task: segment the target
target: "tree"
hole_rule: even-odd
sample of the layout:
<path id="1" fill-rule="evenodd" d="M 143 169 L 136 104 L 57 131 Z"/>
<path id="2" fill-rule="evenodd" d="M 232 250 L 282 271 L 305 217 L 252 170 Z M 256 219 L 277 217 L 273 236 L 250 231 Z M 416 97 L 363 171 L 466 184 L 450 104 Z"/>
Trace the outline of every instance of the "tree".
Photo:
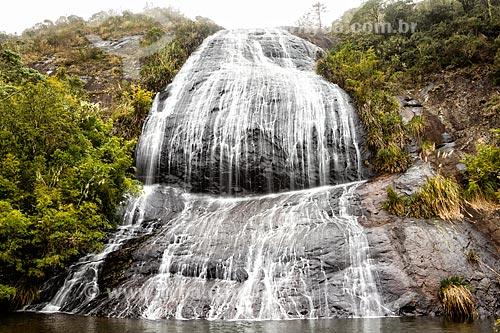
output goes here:
<path id="1" fill-rule="evenodd" d="M 300 28 L 304 30 L 313 30 L 315 27 L 313 20 L 311 16 L 312 16 L 310 12 L 304 14 L 296 21 L 296 25 Z"/>
<path id="2" fill-rule="evenodd" d="M 380 23 L 382 16 L 384 5 L 384 0 L 367 0 L 361 7 L 354 15 L 350 23 L 363 23 L 370 22 L 374 24 L 376 23 Z"/>
<path id="3" fill-rule="evenodd" d="M 474 8 L 476 4 L 476 0 L 459 0 L 462 5 L 463 8 L 466 13 L 467 13 L 471 12 Z"/>
<path id="4" fill-rule="evenodd" d="M 316 2 L 318 3 L 313 4 L 312 9 L 317 19 L 319 31 L 320 30 L 321 32 L 322 28 L 322 24 L 321 15 L 327 11 L 327 8 L 325 4 L 320 2 Z"/>
<path id="5" fill-rule="evenodd" d="M 303 29 L 312 30 L 316 30 L 322 31 L 322 14 L 328 10 L 325 4 L 320 2 L 316 2 L 318 3 L 313 4 L 309 11 L 300 17 L 296 22 L 297 26 Z"/>
<path id="6" fill-rule="evenodd" d="M 392 27 L 397 27 L 400 20 L 406 22 L 410 22 L 413 14 L 415 5 L 412 0 L 400 0 L 398 1 L 392 2 L 386 5 L 383 15 L 384 15 L 384 21 L 390 23 Z"/>

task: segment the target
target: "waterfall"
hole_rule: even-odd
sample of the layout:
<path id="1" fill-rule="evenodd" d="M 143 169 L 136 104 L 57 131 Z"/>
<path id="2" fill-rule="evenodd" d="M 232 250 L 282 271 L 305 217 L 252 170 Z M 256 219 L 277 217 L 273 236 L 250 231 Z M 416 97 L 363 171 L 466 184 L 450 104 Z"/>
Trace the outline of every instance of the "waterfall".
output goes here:
<path id="1" fill-rule="evenodd" d="M 200 47 L 187 61 L 171 85 L 157 95 L 138 143 L 136 161 L 139 178 L 146 184 L 142 195 L 128 201 L 123 224 L 100 253 L 87 255 L 70 267 L 63 280 L 49 283 L 42 302 L 32 308 L 36 310 L 151 319 L 169 318 L 188 319 L 198 318 L 232 320 L 313 318 L 359 316 L 379 316 L 388 314 L 379 295 L 366 236 L 357 219 L 355 192 L 367 174 L 363 161 L 366 157 L 359 122 L 349 97 L 336 85 L 326 82 L 312 70 L 323 50 L 280 29 L 222 31 L 206 39 Z"/>
<path id="2" fill-rule="evenodd" d="M 314 63 L 324 51 L 313 45 L 282 30 L 249 30 L 222 31 L 208 38 L 188 60 L 170 86 L 157 97 L 138 144 L 137 161 L 138 174 L 147 183 L 163 183 L 176 184 L 195 192 L 227 193 L 274 192 L 291 189 L 301 189 L 363 179 L 364 172 L 362 152 L 358 143 L 356 114 L 348 96 L 335 85 L 327 82 L 313 72 Z"/>

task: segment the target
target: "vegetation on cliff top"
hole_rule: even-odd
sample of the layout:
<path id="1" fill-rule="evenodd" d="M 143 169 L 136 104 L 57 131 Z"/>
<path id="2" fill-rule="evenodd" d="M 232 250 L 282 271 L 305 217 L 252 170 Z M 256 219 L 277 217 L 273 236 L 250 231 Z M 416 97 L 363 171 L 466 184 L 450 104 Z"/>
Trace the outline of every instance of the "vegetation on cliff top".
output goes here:
<path id="1" fill-rule="evenodd" d="M 327 79 L 338 84 L 348 91 L 356 101 L 360 117 L 365 126 L 369 147 L 375 156 L 371 162 L 375 170 L 382 172 L 402 172 L 410 165 L 409 157 L 404 150 L 410 133 L 415 134 L 412 129 L 423 130 L 422 126 L 404 125 L 398 113 L 398 105 L 392 96 L 403 92 L 405 87 L 422 85 L 428 76 L 444 70 L 455 70 L 474 71 L 479 68 L 498 83 L 500 79 L 500 40 L 498 36 L 500 29 L 500 2 L 496 1 L 483 2 L 478 0 L 465 1 L 449 0 L 442 1 L 428 0 L 416 3 L 408 0 L 389 1 L 379 0 L 368 0 L 360 8 L 348 12 L 339 20 L 333 23 L 332 36 L 339 41 L 326 58 L 319 61 L 317 71 Z M 374 26 L 386 26 L 388 23 L 396 30 L 389 33 L 374 33 Z M 407 24 L 406 28 L 398 30 L 402 23 Z M 353 33 L 352 28 L 357 26 L 357 31 Z M 411 31 L 411 26 L 416 27 L 416 31 Z M 363 32 L 363 26 L 369 31 Z"/>
<path id="2" fill-rule="evenodd" d="M 385 70 L 372 49 L 359 50 L 352 42 L 348 41 L 328 53 L 327 57 L 319 61 L 316 68 L 318 72 L 326 78 L 337 83 L 342 87 L 355 99 L 359 116 L 366 130 L 366 137 L 368 148 L 376 154 L 373 164 L 376 171 L 385 172 L 403 172 L 410 166 L 410 155 L 404 151 L 408 136 L 408 129 L 404 126 L 399 113 L 399 105 L 392 95 L 386 84 L 391 80 L 391 73 Z"/>
<path id="3" fill-rule="evenodd" d="M 166 87 L 173 79 L 188 57 L 201 43 L 207 37 L 222 28 L 208 19 L 199 17 L 194 22 L 172 8 L 148 8 L 142 13 L 134 13 L 127 11 L 121 13 L 109 12 L 100 12 L 95 14 L 87 21 L 75 15 L 60 18 L 55 22 L 46 20 L 25 31 L 20 37 L 0 34 L 0 50 L 12 50 L 20 54 L 25 64 L 45 74 L 53 75 L 58 71 L 64 70 L 69 76 L 74 75 L 84 79 L 84 86 L 91 102 L 99 103 L 101 107 L 100 114 L 105 120 L 114 119 L 113 133 L 128 139 L 137 139 L 152 101 L 150 96 Z M 140 41 L 125 52 L 108 52 L 93 45 L 94 40 L 114 40 L 131 36 L 140 36 Z M 141 68 L 139 75 L 130 75 L 126 73 L 124 63 L 131 60 L 137 62 L 132 65 Z"/>

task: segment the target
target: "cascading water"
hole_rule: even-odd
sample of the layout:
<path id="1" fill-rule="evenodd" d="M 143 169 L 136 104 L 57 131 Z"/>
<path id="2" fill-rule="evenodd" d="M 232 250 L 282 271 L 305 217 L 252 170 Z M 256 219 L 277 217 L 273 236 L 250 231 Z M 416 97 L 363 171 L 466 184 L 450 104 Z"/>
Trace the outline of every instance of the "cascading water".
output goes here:
<path id="1" fill-rule="evenodd" d="M 145 249 L 161 249 L 160 265 L 156 274 L 145 274 L 133 267 L 134 277 L 121 284 L 90 310 L 88 314 L 104 314 L 122 317 L 167 318 L 250 319 L 278 319 L 327 317 L 353 315 L 358 316 L 384 314 L 373 278 L 370 274 L 370 263 L 367 257 L 367 241 L 355 217 L 349 213 L 348 203 L 358 183 L 253 197 L 233 198 L 220 198 L 179 192 L 166 200 L 182 200 L 185 209 L 172 219 L 168 225 L 143 245 Z"/>
<path id="2" fill-rule="evenodd" d="M 188 60 L 171 85 L 157 96 L 138 144 L 137 155 L 138 176 L 147 184 L 143 195 L 128 206 L 125 224 L 100 254 L 87 256 L 71 267 L 65 280 L 56 292 L 47 292 L 46 301 L 34 308 L 49 311 L 61 311 L 120 317 L 238 319 L 277 319 L 352 316 L 378 316 L 387 314 L 379 296 L 369 256 L 367 239 L 352 210 L 351 203 L 355 191 L 364 177 L 362 140 L 357 118 L 346 94 L 336 86 L 321 79 L 312 70 L 320 49 L 281 30 L 238 30 L 220 32 L 208 38 Z M 112 279 L 103 277 L 105 268 L 116 264 L 112 256 L 127 244 Z"/>
<path id="3" fill-rule="evenodd" d="M 312 71 L 317 58 L 323 51 L 312 44 L 279 30 L 264 30 L 258 31 L 236 30 L 220 32 L 206 40 L 195 54 L 191 56 L 167 90 L 158 96 L 138 144 L 137 157 L 138 174 L 147 183 L 161 182 L 178 185 L 196 192 L 226 193 L 251 192 L 274 192 L 291 189 L 300 189 L 359 180 L 363 175 L 362 155 L 358 141 L 354 109 L 345 93 L 336 86 L 323 80 Z"/>

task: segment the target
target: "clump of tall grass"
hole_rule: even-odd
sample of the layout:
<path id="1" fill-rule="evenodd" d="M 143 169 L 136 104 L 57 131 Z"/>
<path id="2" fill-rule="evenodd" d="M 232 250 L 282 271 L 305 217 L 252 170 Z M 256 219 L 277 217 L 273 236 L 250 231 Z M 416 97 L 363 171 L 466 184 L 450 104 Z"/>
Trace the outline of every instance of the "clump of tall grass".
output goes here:
<path id="1" fill-rule="evenodd" d="M 417 208 L 414 215 L 430 218 L 436 215 L 445 220 L 459 219 L 463 217 L 461 213 L 462 204 L 461 191 L 460 185 L 453 178 L 447 178 L 438 174 L 437 176 L 429 179 L 427 181 L 421 188 L 415 201 Z"/>
<path id="2" fill-rule="evenodd" d="M 397 146 L 393 144 L 389 144 L 387 147 L 381 148 L 377 151 L 375 160 L 373 164 L 375 170 L 382 172 L 387 172 L 392 173 L 403 172 L 408 169 L 411 164 L 410 155 Z"/>
<path id="3" fill-rule="evenodd" d="M 392 214 L 402 216 L 420 218 L 432 218 L 439 217 L 444 220 L 450 220 L 459 219 L 463 217 L 461 212 L 463 204 L 460 185 L 452 178 L 448 178 L 438 174 L 437 176 L 428 179 L 425 184 L 421 186 L 418 192 L 410 196 L 400 196 L 391 188 L 387 189 L 388 198 L 382 207 Z"/>
<path id="4" fill-rule="evenodd" d="M 393 215 L 402 216 L 406 216 L 406 209 L 407 197 L 404 197 L 397 194 L 392 187 L 388 187 L 387 190 L 387 201 L 383 204 L 383 208 Z"/>
<path id="5" fill-rule="evenodd" d="M 407 123 L 406 128 L 410 135 L 418 142 L 420 142 L 422 138 L 422 136 L 425 130 L 426 122 L 424 115 L 418 115 L 420 116 L 415 116 Z"/>
<path id="6" fill-rule="evenodd" d="M 447 278 L 440 281 L 439 298 L 443 306 L 445 315 L 453 319 L 462 320 L 473 320 L 476 316 L 476 312 L 474 300 L 466 282 L 465 282 L 463 278 L 456 276 Z"/>

